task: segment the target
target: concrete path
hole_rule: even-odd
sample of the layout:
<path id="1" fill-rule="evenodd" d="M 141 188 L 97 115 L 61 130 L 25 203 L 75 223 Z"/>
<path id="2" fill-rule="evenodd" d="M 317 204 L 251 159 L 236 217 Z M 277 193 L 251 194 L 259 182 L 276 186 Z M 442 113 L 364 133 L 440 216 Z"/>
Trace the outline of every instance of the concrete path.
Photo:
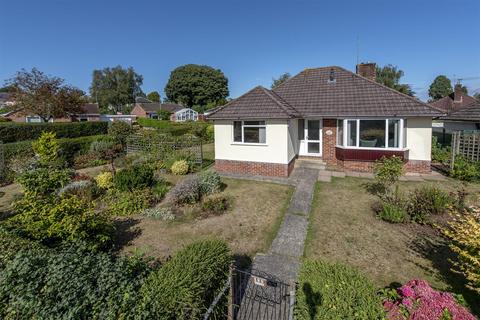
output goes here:
<path id="1" fill-rule="evenodd" d="M 270 250 L 265 254 L 258 254 L 254 259 L 252 269 L 266 272 L 274 276 L 287 284 L 293 284 L 297 278 L 300 265 L 300 258 L 303 254 L 305 240 L 308 228 L 308 217 L 310 210 L 314 192 L 314 187 L 320 170 L 306 167 L 299 167 L 294 169 L 293 173 L 289 179 L 290 183 L 296 186 L 295 191 L 291 200 L 283 221 L 275 239 L 273 240 Z"/>

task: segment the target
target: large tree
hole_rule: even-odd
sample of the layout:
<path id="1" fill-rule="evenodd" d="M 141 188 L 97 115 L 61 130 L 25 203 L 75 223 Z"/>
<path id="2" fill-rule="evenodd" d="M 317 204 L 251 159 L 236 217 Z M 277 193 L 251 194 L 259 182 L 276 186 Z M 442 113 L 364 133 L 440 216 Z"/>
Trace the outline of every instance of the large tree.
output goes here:
<path id="1" fill-rule="evenodd" d="M 376 66 L 376 82 L 380 83 L 386 86 L 394 89 L 402 93 L 412 96 L 415 94 L 410 85 L 406 84 L 401 84 L 400 79 L 404 76 L 404 72 L 397 67 L 389 64 L 382 67 Z"/>
<path id="2" fill-rule="evenodd" d="M 449 95 L 453 92 L 453 88 L 450 79 L 449 79 L 444 75 L 438 75 L 431 84 L 428 91 L 429 95 L 432 100 L 437 100 Z"/>
<path id="3" fill-rule="evenodd" d="M 112 109 L 115 111 L 123 111 L 125 105 L 132 104 L 135 102 L 135 97 L 140 96 L 144 96 L 141 86 L 143 83 L 143 77 L 135 72 L 135 70 L 131 67 L 126 69 L 119 66 L 111 68 L 105 68 L 101 70 L 94 70 L 92 82 L 90 89 L 90 95 L 92 99 L 98 102 L 100 107 Z"/>
<path id="4" fill-rule="evenodd" d="M 229 94 L 228 85 L 228 80 L 221 70 L 212 68 L 213 67 L 202 65 L 189 64 L 181 66 L 172 71 L 168 82 L 165 88 L 165 91 L 168 101 L 179 103 L 188 107 L 199 106 L 205 106 L 208 104 L 214 104 L 218 101 L 224 101 Z"/>
<path id="5" fill-rule="evenodd" d="M 83 91 L 79 89 L 64 83 L 64 79 L 57 77 L 49 76 L 33 67 L 32 71 L 21 70 L 12 78 L 6 81 L 6 86 L 11 87 L 12 100 L 16 102 L 11 108 L 19 109 L 24 115 L 33 114 L 39 116 L 43 121 L 47 122 L 54 117 L 58 118 L 67 116 L 68 114 L 80 112 L 82 104 L 86 101 Z"/>
<path id="6" fill-rule="evenodd" d="M 160 102 L 160 95 L 157 91 L 153 91 L 147 94 L 147 99 L 148 99 L 153 102 Z"/>
<path id="7" fill-rule="evenodd" d="M 291 73 L 285 72 L 277 78 L 278 79 L 272 78 L 271 90 L 272 89 L 274 89 L 289 79 L 290 79 L 291 75 L 289 74 Z"/>

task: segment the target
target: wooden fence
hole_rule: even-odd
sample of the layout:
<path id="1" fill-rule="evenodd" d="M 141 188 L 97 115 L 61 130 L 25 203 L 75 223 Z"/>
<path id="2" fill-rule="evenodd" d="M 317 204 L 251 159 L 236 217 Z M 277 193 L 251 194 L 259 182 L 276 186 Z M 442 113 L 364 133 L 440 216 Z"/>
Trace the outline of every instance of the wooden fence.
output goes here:
<path id="1" fill-rule="evenodd" d="M 476 131 L 474 132 L 470 132 L 458 131 L 453 133 L 452 137 L 451 150 L 452 154 L 451 159 L 451 167 L 453 168 L 456 156 L 457 157 L 460 155 L 466 159 L 472 161 L 480 161 L 480 132 Z"/>
<path id="2" fill-rule="evenodd" d="M 152 130 L 138 134 L 130 135 L 127 139 L 127 154 L 138 153 L 146 154 L 157 160 L 165 160 L 171 158 L 182 158 L 187 159 L 197 165 L 202 166 L 203 160 L 203 151 L 201 139 L 190 135 L 184 135 L 179 137 L 175 137 L 170 135 L 160 134 Z"/>

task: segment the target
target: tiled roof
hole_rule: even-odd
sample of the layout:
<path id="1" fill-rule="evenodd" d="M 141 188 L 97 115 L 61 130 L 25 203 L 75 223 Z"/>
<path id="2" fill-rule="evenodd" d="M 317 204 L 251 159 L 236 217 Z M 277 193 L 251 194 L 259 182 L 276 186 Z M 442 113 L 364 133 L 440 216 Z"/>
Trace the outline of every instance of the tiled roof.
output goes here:
<path id="1" fill-rule="evenodd" d="M 224 106 L 217 109 L 208 116 L 208 119 L 259 119 L 263 118 L 278 119 L 286 119 L 300 116 L 299 113 L 275 93 L 260 86 L 258 86 L 240 97 L 228 103 Z"/>
<path id="2" fill-rule="evenodd" d="M 158 112 L 161 110 L 166 110 L 173 113 L 174 112 L 178 111 L 184 108 L 183 106 L 173 103 L 162 103 L 164 104 L 158 103 L 150 102 L 148 103 L 137 103 L 137 106 L 138 105 L 144 109 L 147 113 L 150 112 Z"/>
<path id="3" fill-rule="evenodd" d="M 444 111 L 445 112 L 449 112 L 450 110 L 462 108 L 466 107 L 478 102 L 476 99 L 466 94 L 462 94 L 461 97 L 461 101 L 459 102 L 455 102 L 454 104 L 454 93 L 453 93 L 448 96 L 442 98 L 438 100 L 431 102 L 430 105 L 434 106 Z"/>
<path id="4" fill-rule="evenodd" d="M 401 116 L 427 116 L 436 117 L 444 115 L 442 111 L 421 101 L 339 67 L 334 66 L 312 69 L 306 69 L 288 80 L 278 87 L 271 91 L 263 88 L 263 93 L 257 88 L 234 100 L 210 115 L 208 119 L 228 119 L 261 117 L 268 118 L 285 117 L 285 112 L 280 112 L 278 106 L 274 107 L 272 99 L 266 99 L 270 92 L 276 99 L 280 100 L 282 105 L 292 111 L 288 117 L 307 117 L 311 116 L 334 117 Z"/>
<path id="5" fill-rule="evenodd" d="M 96 103 L 89 103 L 82 105 L 81 108 L 84 114 L 98 114 L 100 113 L 98 104 Z"/>
<path id="6" fill-rule="evenodd" d="M 470 105 L 459 109 L 455 110 L 446 116 L 439 118 L 442 119 L 446 120 L 467 121 L 476 121 L 476 122 L 480 121 L 480 102 L 477 101 Z"/>
<path id="7" fill-rule="evenodd" d="M 161 110 L 166 110 L 173 113 L 185 108 L 185 107 L 182 106 L 178 104 L 172 103 L 162 103 L 161 106 Z"/>

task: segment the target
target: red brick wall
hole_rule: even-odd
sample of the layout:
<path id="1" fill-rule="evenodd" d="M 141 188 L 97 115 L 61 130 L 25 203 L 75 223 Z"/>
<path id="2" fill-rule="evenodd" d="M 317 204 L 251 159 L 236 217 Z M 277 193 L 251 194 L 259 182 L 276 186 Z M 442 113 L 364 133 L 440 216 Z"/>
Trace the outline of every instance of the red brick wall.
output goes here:
<path id="1" fill-rule="evenodd" d="M 338 161 L 338 165 L 346 170 L 362 172 L 373 172 L 373 167 L 375 162 L 367 161 Z M 431 161 L 409 160 L 404 165 L 405 172 L 414 173 L 431 173 Z"/>
<path id="2" fill-rule="evenodd" d="M 336 119 L 323 119 L 322 140 L 322 158 L 327 164 L 332 165 L 337 165 L 337 159 L 335 155 L 336 137 L 337 130 L 336 127 Z M 329 135 L 326 133 L 330 130 L 333 134 Z"/>
<path id="3" fill-rule="evenodd" d="M 294 167 L 295 158 L 288 164 L 263 163 L 263 162 L 236 161 L 232 160 L 224 160 L 216 159 L 215 162 L 215 170 L 219 172 L 241 174 L 250 175 L 273 176 L 284 177 L 288 177 Z"/>
<path id="4" fill-rule="evenodd" d="M 131 114 L 141 118 L 147 118 L 147 114 L 145 110 L 138 105 L 137 105 L 132 109 Z"/>

